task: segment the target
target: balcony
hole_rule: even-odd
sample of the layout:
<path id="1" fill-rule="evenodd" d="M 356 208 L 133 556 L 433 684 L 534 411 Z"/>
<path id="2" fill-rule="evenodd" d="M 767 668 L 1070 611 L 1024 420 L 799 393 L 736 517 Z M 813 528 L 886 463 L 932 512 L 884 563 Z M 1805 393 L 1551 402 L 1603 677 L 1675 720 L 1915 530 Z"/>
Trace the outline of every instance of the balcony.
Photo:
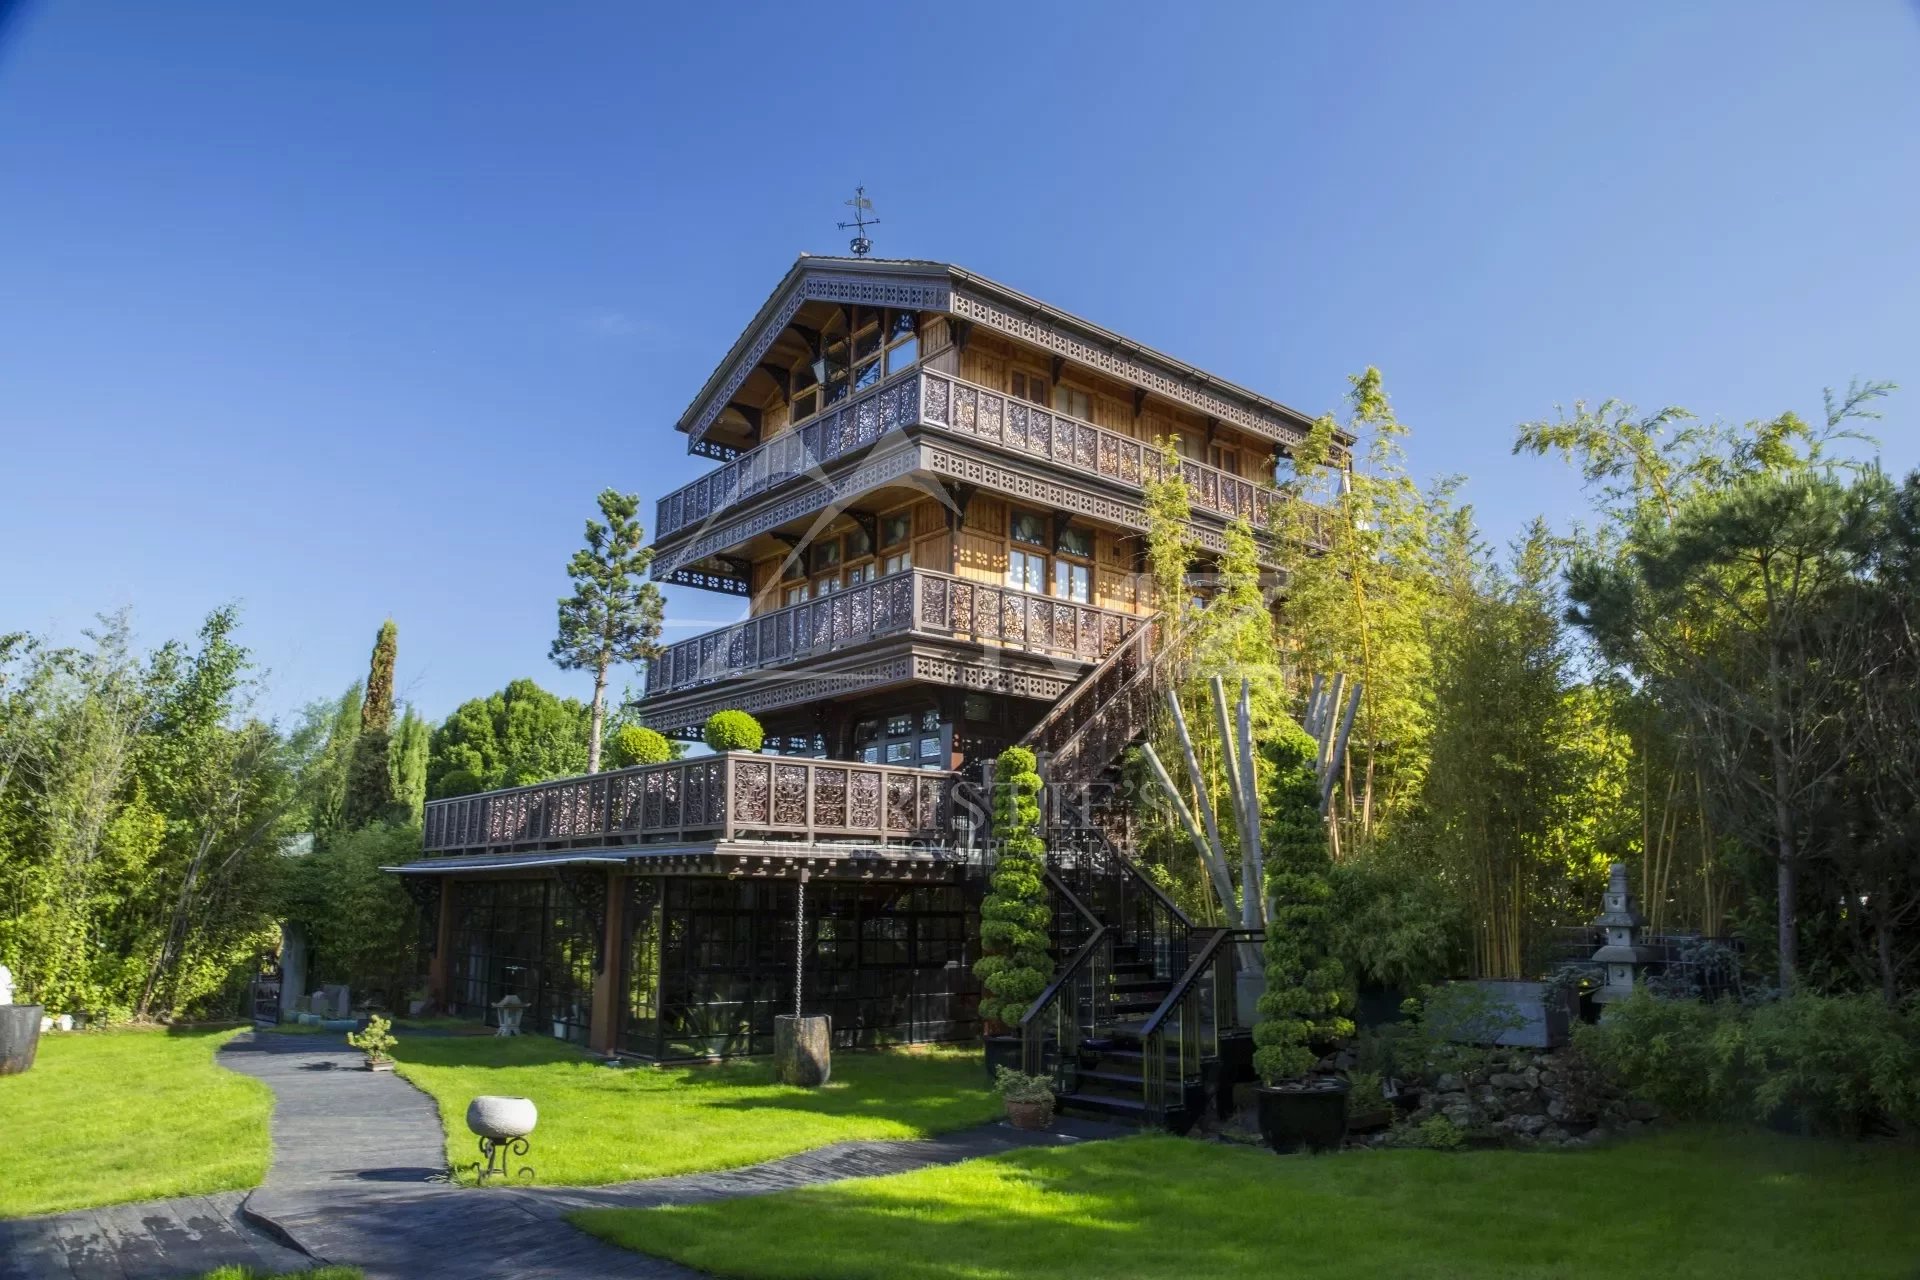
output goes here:
<path id="1" fill-rule="evenodd" d="M 430 802 L 425 806 L 423 844 L 426 854 L 526 852 L 762 837 L 781 839 L 897 843 L 945 839 L 953 773 L 871 764 L 726 753 Z"/>
<path id="2" fill-rule="evenodd" d="M 662 540 L 835 460 L 864 448 L 897 429 L 916 425 L 954 436 L 986 441 L 1011 452 L 1137 490 L 1163 467 L 1157 447 L 946 374 L 915 368 L 856 396 L 841 406 L 744 453 L 697 480 L 659 499 L 656 511 L 655 538 Z M 1280 497 L 1273 488 L 1185 458 L 1180 463 L 1194 509 L 1226 518 L 1244 516 L 1257 528 L 1265 525 Z"/>
<path id="3" fill-rule="evenodd" d="M 784 608 L 674 644 L 647 665 L 647 696 L 651 697 L 693 689 L 752 671 L 775 668 L 891 636 L 908 634 L 986 644 L 1089 663 L 1098 662 L 1134 632 L 1141 619 L 1133 615 L 918 568 Z"/>

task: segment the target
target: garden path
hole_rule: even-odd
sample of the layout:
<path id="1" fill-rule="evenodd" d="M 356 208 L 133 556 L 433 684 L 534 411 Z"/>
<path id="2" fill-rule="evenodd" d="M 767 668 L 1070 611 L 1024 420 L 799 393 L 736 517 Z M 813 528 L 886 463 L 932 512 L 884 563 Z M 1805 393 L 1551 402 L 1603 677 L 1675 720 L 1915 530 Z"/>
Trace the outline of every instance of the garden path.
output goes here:
<path id="1" fill-rule="evenodd" d="M 239 1037 L 220 1050 L 223 1065 L 263 1080 L 275 1092 L 272 1165 L 261 1189 L 209 1198 L 199 1207 L 193 1262 L 174 1265 L 163 1247 L 181 1234 L 169 1224 L 176 1201 L 0 1223 L 0 1280 L 92 1279 L 144 1280 L 193 1275 L 225 1262 L 288 1271 L 325 1262 L 362 1267 L 369 1280 L 474 1280 L 485 1276 L 529 1280 L 700 1280 L 699 1272 L 606 1244 L 566 1223 L 565 1215 L 580 1208 L 641 1208 L 761 1194 L 849 1178 L 890 1174 L 989 1155 L 1025 1145 L 1074 1143 L 1133 1131 L 1063 1116 L 1052 1133 L 1030 1134 L 996 1123 L 925 1140 L 847 1142 L 740 1169 L 585 1188 L 523 1186 L 476 1189 L 428 1181 L 445 1170 L 443 1136 L 434 1102 L 399 1077 L 355 1070 L 360 1056 L 335 1037 L 256 1035 Z M 142 1232 L 142 1216 L 157 1225 Z"/>

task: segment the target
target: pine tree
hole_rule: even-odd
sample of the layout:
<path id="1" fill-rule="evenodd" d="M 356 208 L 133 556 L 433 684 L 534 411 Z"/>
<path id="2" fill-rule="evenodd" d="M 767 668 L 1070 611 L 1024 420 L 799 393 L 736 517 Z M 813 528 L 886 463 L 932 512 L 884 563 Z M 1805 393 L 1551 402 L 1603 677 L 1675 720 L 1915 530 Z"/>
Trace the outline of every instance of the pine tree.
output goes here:
<path id="1" fill-rule="evenodd" d="M 355 745 L 342 826 L 346 831 L 356 830 L 377 821 L 394 819 L 398 807 L 390 762 L 393 707 L 393 676 L 397 650 L 397 627 L 390 618 L 381 625 L 372 654 L 364 698 L 361 707 L 361 731 Z"/>
<path id="2" fill-rule="evenodd" d="M 594 690 L 591 703 L 587 771 L 598 772 L 606 712 L 606 688 L 610 669 L 617 663 L 637 663 L 658 654 L 664 601 L 658 588 L 643 578 L 653 554 L 644 544 L 644 530 L 636 515 L 640 499 L 608 488 L 596 499 L 606 522 L 589 520 L 586 525 L 586 547 L 576 552 L 567 567 L 575 593 L 558 601 L 558 632 L 549 654 L 561 669 L 594 671 Z"/>

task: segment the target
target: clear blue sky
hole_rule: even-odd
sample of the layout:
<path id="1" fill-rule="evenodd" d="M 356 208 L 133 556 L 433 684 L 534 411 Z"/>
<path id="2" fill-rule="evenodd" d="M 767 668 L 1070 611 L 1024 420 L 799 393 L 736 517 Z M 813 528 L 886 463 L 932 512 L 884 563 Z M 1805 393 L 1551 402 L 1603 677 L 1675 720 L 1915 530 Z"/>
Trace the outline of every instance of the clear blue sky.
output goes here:
<path id="1" fill-rule="evenodd" d="M 584 693 L 545 658 L 566 559 L 602 486 L 656 496 L 708 467 L 669 427 L 797 252 L 842 252 L 839 201 L 864 181 L 879 206 L 878 252 L 955 261 L 1313 413 L 1336 406 L 1350 370 L 1381 365 L 1424 473 L 1464 472 L 1488 530 L 1502 540 L 1537 511 L 1564 519 L 1577 494 L 1558 464 L 1509 457 L 1513 424 L 1580 397 L 1681 404 L 1730 419 L 1818 409 L 1821 388 L 1859 375 L 1904 383 L 1881 428 L 1890 465 L 1920 462 L 1920 10 L 1896 0 L 1672 5 L 805 5 L 97 3 L 27 4 L 0 47 L 0 626 L 75 635 L 95 612 L 131 605 L 143 640 L 187 634 L 210 606 L 238 598 L 277 713 L 348 684 L 387 613 L 401 625 L 400 691 L 434 716 L 517 675 Z M 673 638 L 728 620 L 738 602 L 679 589 L 668 594 Z"/>

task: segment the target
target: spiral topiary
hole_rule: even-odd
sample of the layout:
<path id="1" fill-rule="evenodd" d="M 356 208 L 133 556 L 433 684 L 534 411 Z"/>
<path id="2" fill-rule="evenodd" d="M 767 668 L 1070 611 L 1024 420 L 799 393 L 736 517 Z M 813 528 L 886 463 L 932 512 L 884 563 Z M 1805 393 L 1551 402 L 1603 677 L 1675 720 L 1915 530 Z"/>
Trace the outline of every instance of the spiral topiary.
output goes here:
<path id="1" fill-rule="evenodd" d="M 622 726 L 612 735 L 608 748 L 609 766 L 617 769 L 665 762 L 672 758 L 672 747 L 666 738 L 655 730 L 638 725 L 628 724 Z"/>
<path id="2" fill-rule="evenodd" d="M 1269 1085 L 1306 1076 L 1318 1058 L 1311 1044 L 1344 1038 L 1353 1034 L 1353 1023 L 1341 1014 L 1350 1003 L 1344 966 L 1330 954 L 1331 864 L 1325 826 L 1319 811 L 1319 785 L 1314 764 L 1318 749 L 1314 740 L 1292 721 L 1286 721 L 1259 746 L 1269 768 L 1262 837 L 1269 905 L 1264 953 L 1267 988 L 1256 1006 L 1260 1017 L 1254 1029 L 1254 1071 Z"/>
<path id="3" fill-rule="evenodd" d="M 980 938 L 983 955 L 973 968 L 986 990 L 979 1008 L 989 1034 L 1001 1034 L 1016 1027 L 1029 1005 L 1045 988 L 1050 970 L 1048 926 L 1049 912 L 1044 881 L 1046 846 L 1040 832 L 1040 779 L 1032 751 L 1012 746 L 1000 754 L 994 772 L 993 825 L 996 865 L 981 910 Z"/>
<path id="4" fill-rule="evenodd" d="M 715 752 L 737 751 L 758 752 L 764 741 L 764 729 L 752 715 L 740 710 L 728 709 L 719 711 L 710 716 L 703 727 L 703 740 Z"/>

